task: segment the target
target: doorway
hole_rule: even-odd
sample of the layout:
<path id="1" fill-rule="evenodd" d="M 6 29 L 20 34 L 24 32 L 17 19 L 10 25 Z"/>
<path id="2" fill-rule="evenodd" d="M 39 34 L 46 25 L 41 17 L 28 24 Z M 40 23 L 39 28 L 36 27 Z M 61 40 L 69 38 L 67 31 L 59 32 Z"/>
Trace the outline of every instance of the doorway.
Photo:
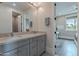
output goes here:
<path id="1" fill-rule="evenodd" d="M 78 21 L 77 14 L 78 11 L 77 4 L 76 2 L 59 2 L 55 3 L 56 5 L 55 4 L 56 13 L 55 18 L 56 16 L 55 20 L 56 18 L 56 41 L 55 45 L 56 43 L 55 50 L 55 54 L 59 56 L 77 56 L 77 40 L 76 42 L 77 38 L 76 40 L 77 26 L 77 19 Z"/>
<path id="2" fill-rule="evenodd" d="M 17 17 L 21 14 L 14 12 L 12 12 L 12 32 L 19 32 L 19 23 L 18 25 L 19 22 L 18 21 L 19 17 Z"/>

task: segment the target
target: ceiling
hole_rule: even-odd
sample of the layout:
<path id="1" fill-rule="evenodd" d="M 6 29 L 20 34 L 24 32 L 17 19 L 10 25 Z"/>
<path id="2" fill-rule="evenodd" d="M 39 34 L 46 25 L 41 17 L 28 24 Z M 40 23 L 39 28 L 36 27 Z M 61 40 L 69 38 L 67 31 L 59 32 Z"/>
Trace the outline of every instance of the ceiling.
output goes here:
<path id="1" fill-rule="evenodd" d="M 20 11 L 24 11 L 28 9 L 29 8 L 31 7 L 29 6 L 28 2 L 4 2 L 2 3 L 0 4 L 2 4 L 12 8 Z M 14 3 L 17 5 L 15 6 L 13 6 Z"/>
<path id="2" fill-rule="evenodd" d="M 56 16 L 67 14 L 75 12 L 77 12 L 77 8 L 76 10 L 77 6 L 77 3 L 75 2 L 56 2 Z M 4 3 L 0 3 L 2 4 L 17 10 L 21 11 L 25 11 L 31 7 L 28 3 L 29 2 L 2 2 Z M 17 6 L 13 6 L 13 3 L 17 4 L 15 5 Z"/>
<path id="3" fill-rule="evenodd" d="M 75 2 L 57 2 L 56 5 L 56 14 L 57 16 L 62 15 L 73 13 L 77 12 L 77 3 Z"/>

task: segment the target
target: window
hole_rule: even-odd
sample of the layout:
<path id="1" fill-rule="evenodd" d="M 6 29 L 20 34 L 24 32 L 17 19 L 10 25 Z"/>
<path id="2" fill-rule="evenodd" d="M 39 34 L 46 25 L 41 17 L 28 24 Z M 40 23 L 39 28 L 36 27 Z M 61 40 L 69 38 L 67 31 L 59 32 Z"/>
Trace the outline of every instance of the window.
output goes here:
<path id="1" fill-rule="evenodd" d="M 76 31 L 77 29 L 77 17 L 75 16 L 71 17 L 68 17 L 66 20 L 66 30 L 71 31 Z"/>

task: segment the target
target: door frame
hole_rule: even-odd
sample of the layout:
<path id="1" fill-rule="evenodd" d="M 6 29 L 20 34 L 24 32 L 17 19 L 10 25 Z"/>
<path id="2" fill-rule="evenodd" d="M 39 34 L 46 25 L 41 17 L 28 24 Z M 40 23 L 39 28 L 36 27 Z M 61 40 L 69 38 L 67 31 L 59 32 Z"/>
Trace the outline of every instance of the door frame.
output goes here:
<path id="1" fill-rule="evenodd" d="M 79 2 L 77 2 L 78 11 L 77 16 L 78 17 L 77 24 L 77 56 L 79 56 L 79 50 L 78 52 L 79 48 Z"/>

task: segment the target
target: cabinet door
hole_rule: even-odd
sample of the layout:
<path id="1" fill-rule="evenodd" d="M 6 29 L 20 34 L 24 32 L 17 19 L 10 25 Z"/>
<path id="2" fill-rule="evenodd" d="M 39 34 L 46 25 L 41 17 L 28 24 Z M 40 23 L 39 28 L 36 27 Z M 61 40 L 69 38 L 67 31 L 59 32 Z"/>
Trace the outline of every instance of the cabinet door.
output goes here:
<path id="1" fill-rule="evenodd" d="M 23 46 L 19 48 L 18 49 L 18 56 L 29 56 L 29 45 L 24 45 L 26 46 Z"/>
<path id="2" fill-rule="evenodd" d="M 4 44 L 3 48 L 4 47 L 3 51 L 4 49 L 4 52 L 7 52 L 17 48 L 18 46 L 17 47 L 17 42 L 18 41 L 14 42 Z"/>
<path id="3" fill-rule="evenodd" d="M 45 51 L 46 47 L 46 40 L 45 36 L 42 36 L 38 37 L 38 55 L 40 55 Z"/>
<path id="4" fill-rule="evenodd" d="M 44 36 L 46 35 L 42 36 L 41 41 L 42 39 L 42 46 L 41 44 L 42 50 L 42 52 L 45 51 L 46 47 L 46 36 Z"/>
<path id="5" fill-rule="evenodd" d="M 42 41 L 40 37 L 38 40 L 38 55 L 41 55 L 42 45 Z"/>
<path id="6" fill-rule="evenodd" d="M 17 56 L 17 49 L 13 49 L 15 50 L 12 50 L 3 54 L 5 56 Z"/>
<path id="7" fill-rule="evenodd" d="M 29 44 L 29 39 L 21 39 L 23 40 L 19 40 L 17 43 L 18 47 L 25 46 L 23 45 Z"/>
<path id="8" fill-rule="evenodd" d="M 37 38 L 32 38 L 30 41 L 30 56 L 37 56 L 38 55 L 37 50 Z"/>
<path id="9" fill-rule="evenodd" d="M 31 48 L 30 51 L 30 56 L 37 56 L 37 51 L 36 53 L 37 49 L 38 48 Z"/>

